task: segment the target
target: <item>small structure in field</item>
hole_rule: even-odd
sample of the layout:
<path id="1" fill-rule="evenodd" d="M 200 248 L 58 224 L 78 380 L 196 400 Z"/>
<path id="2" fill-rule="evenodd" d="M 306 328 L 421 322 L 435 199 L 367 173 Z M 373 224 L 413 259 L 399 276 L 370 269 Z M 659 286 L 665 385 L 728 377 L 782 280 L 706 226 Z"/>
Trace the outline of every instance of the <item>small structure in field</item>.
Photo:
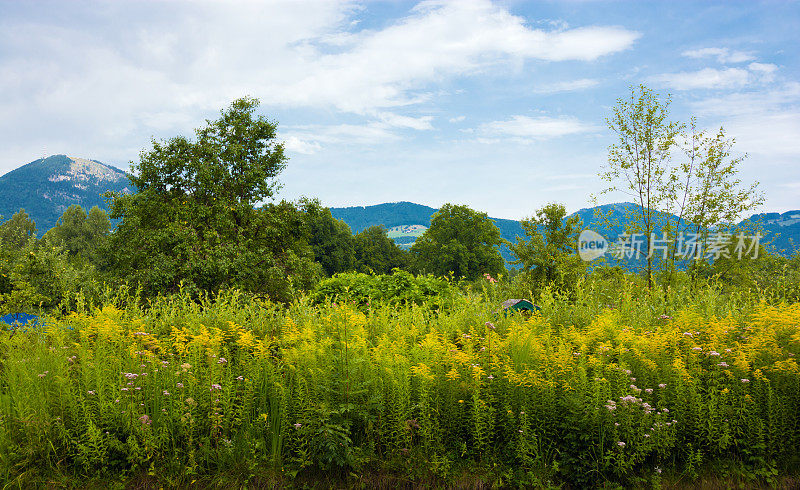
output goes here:
<path id="1" fill-rule="evenodd" d="M 540 307 L 527 300 L 523 299 L 508 299 L 502 303 L 502 311 L 506 314 L 517 311 L 522 312 L 531 312 L 540 311 Z"/>

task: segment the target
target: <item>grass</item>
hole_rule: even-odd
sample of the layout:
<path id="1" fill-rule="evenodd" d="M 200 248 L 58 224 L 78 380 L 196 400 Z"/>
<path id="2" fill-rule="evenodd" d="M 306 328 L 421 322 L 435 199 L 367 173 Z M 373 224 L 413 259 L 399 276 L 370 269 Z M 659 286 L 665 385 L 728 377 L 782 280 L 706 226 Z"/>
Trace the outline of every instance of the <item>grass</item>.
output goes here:
<path id="1" fill-rule="evenodd" d="M 609 486 L 685 488 L 700 484 L 791 485 L 800 463 L 796 448 L 800 446 L 800 305 L 766 301 L 755 294 L 725 295 L 714 289 L 647 292 L 631 282 L 608 288 L 597 284 L 579 287 L 569 299 L 546 291 L 537 299 L 542 314 L 497 316 L 503 285 L 465 294 L 442 310 L 422 306 L 356 305 L 341 301 L 314 305 L 306 299 L 285 307 L 233 292 L 195 302 L 183 297 L 160 298 L 143 308 L 123 294 L 100 305 L 81 305 L 75 313 L 47 319 L 45 329 L 0 333 L 0 478 L 16 486 L 94 485 L 235 487 L 336 486 L 398 487 L 443 486 L 478 488 L 489 486 Z"/>

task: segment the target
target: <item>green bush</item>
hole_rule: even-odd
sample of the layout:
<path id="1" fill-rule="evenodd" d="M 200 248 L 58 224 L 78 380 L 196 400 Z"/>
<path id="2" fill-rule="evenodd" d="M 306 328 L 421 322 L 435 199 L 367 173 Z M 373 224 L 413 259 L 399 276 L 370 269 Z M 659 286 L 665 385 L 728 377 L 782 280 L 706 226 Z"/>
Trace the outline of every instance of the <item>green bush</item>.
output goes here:
<path id="1" fill-rule="evenodd" d="M 407 305 L 411 304 L 420 305 L 426 303 L 433 308 L 440 308 L 451 305 L 456 297 L 456 291 L 446 279 L 439 279 L 429 275 L 423 275 L 415 276 L 406 271 L 395 269 L 392 274 L 375 275 L 352 272 L 336 274 L 334 277 L 321 281 L 311 293 L 312 300 L 319 305 L 327 300 L 354 303 L 362 307 L 366 307 L 376 303 L 384 303 L 396 305 Z"/>

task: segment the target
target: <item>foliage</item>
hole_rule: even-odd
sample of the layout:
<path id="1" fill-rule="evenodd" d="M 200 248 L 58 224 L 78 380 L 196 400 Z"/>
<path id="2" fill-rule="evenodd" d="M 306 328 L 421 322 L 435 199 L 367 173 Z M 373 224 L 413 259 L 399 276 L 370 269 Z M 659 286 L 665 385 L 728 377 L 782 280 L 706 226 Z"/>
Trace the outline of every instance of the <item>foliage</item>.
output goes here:
<path id="1" fill-rule="evenodd" d="M 475 211 L 466 206 L 447 203 L 433 215 L 430 226 L 412 247 L 411 251 L 416 261 L 416 265 L 419 270 L 441 276 L 452 275 L 457 278 L 475 279 L 485 273 L 496 275 L 505 269 L 504 262 L 497 248 L 502 242 L 499 230 L 485 213 Z"/>
<path id="2" fill-rule="evenodd" d="M 399 247 L 393 240 L 388 237 L 387 230 L 382 226 L 371 226 L 354 236 L 354 248 L 359 271 L 367 273 L 388 274 L 395 268 L 404 269 L 408 268 L 408 253 Z"/>
<path id="3" fill-rule="evenodd" d="M 149 296 L 182 288 L 193 293 L 239 287 L 283 301 L 290 300 L 295 287 L 309 287 L 316 277 L 317 269 L 313 262 L 313 253 L 301 235 L 303 215 L 295 206 L 285 202 L 255 207 L 260 200 L 271 197 L 277 185 L 272 179 L 286 166 L 282 143 L 276 142 L 276 125 L 262 116 L 254 117 L 258 100 L 245 98 L 233 102 L 219 119 L 196 131 L 196 142 L 180 136 L 164 142 L 153 142 L 153 149 L 142 153 L 139 163 L 133 163 L 131 180 L 138 190 L 134 195 L 113 194 L 112 217 L 122 219 L 111 237 L 107 252 L 111 259 L 105 269 L 138 285 Z"/>
<path id="4" fill-rule="evenodd" d="M 329 276 L 337 273 L 355 269 L 356 263 L 356 258 L 354 250 L 354 239 L 349 227 L 343 221 L 333 218 L 329 208 L 323 207 L 318 200 L 306 200 L 301 201 L 301 207 L 304 213 L 304 220 L 303 227 L 306 238 L 313 251 L 315 261 L 321 265 L 325 274 Z"/>
<path id="5" fill-rule="evenodd" d="M 3 250 L 10 251 L 20 250 L 32 240 L 36 239 L 36 224 L 22 208 L 8 220 L 0 225 L 0 246 Z"/>
<path id="6" fill-rule="evenodd" d="M 516 242 L 509 247 L 516 260 L 512 264 L 521 266 L 528 282 L 539 286 L 548 285 L 564 290 L 571 290 L 577 281 L 581 279 L 586 271 L 586 266 L 577 253 L 576 245 L 582 226 L 581 220 L 576 216 L 567 217 L 566 208 L 561 204 L 551 203 L 538 210 L 535 216 L 521 222 L 527 238 L 518 237 Z"/>
<path id="7" fill-rule="evenodd" d="M 111 224 L 106 212 L 96 206 L 91 209 L 88 214 L 78 205 L 71 205 L 58 220 L 55 226 L 44 235 L 43 239 L 49 246 L 60 247 L 71 257 L 83 258 L 93 262 L 98 260 L 97 254 L 111 230 Z"/>
<path id="8" fill-rule="evenodd" d="M 608 127 L 618 136 L 618 142 L 609 147 L 608 165 L 601 174 L 601 178 L 612 184 L 603 193 L 621 191 L 634 199 L 637 206 L 630 232 L 641 232 L 648 241 L 657 228 L 657 213 L 669 208 L 675 185 L 671 170 L 672 154 L 683 127 L 681 123 L 668 120 L 670 97 L 663 103 L 652 90 L 640 84 L 638 91 L 632 87 L 630 97 L 626 99 L 619 98 L 613 114 L 607 121 Z M 648 286 L 652 285 L 653 265 L 652 257 L 647 255 L 647 270 Z"/>
<path id="9" fill-rule="evenodd" d="M 656 240 L 672 238 L 675 244 L 669 251 L 669 260 L 661 260 L 662 265 L 668 272 L 667 281 L 674 275 L 678 238 L 684 233 L 697 233 L 704 241 L 714 226 L 733 222 L 745 212 L 756 208 L 764 202 L 763 195 L 759 193 L 757 182 L 745 187 L 737 177 L 738 168 L 745 156 L 731 156 L 734 140 L 727 137 L 723 127 L 712 137 L 698 128 L 693 118 L 689 125 L 669 120 L 670 96 L 663 103 L 658 94 L 641 84 L 638 88 L 631 87 L 630 98 L 617 100 L 613 115 L 606 121 L 619 140 L 609 147 L 608 164 L 599 176 L 610 185 L 602 193 L 622 192 L 635 200 L 634 212 L 627 214 L 627 234 L 642 233 L 644 241 L 640 255 L 646 254 L 646 274 L 649 287 L 653 286 L 654 254 L 647 253 Z M 677 153 L 682 153 L 685 160 L 678 160 Z M 687 261 L 694 263 L 693 257 L 686 257 Z"/>
<path id="10" fill-rule="evenodd" d="M 455 298 L 455 291 L 448 281 L 430 276 L 415 276 L 403 270 L 395 269 L 392 274 L 377 275 L 351 272 L 338 274 L 331 278 L 320 281 L 311 293 L 311 297 L 316 303 L 320 304 L 330 300 L 351 303 L 364 307 L 383 303 L 395 305 L 426 305 L 438 308 L 452 304 Z"/>
<path id="11" fill-rule="evenodd" d="M 87 297 L 96 297 L 101 287 L 93 261 L 97 259 L 94 254 L 103 235 L 103 227 L 108 232 L 108 220 L 105 213 L 95 208 L 93 218 L 80 224 L 85 234 L 78 239 L 64 228 L 59 228 L 56 234 L 46 234 L 47 239 L 37 240 L 35 236 L 36 225 L 22 211 L 0 227 L 0 308 L 0 313 L 32 312 L 47 309 L 70 308 L 71 300 L 67 299 L 79 293 Z M 83 211 L 78 206 L 66 210 L 64 217 L 79 217 Z M 64 249 L 65 244 L 76 246 L 75 255 Z M 71 223 L 70 230 L 77 231 L 77 223 Z"/>
<path id="12" fill-rule="evenodd" d="M 5 481 L 32 487 L 61 475 L 120 482 L 146 471 L 164 483 L 182 487 L 223 474 L 270 475 L 290 484 L 296 477 L 338 482 L 373 472 L 403 475 L 407 482 L 450 483 L 464 470 L 505 486 L 535 486 L 547 481 L 572 487 L 614 485 L 634 486 L 663 469 L 663 479 L 673 482 L 702 472 L 704 463 L 722 469 L 735 481 L 776 483 L 776 475 L 790 475 L 798 468 L 800 371 L 795 358 L 800 351 L 800 309 L 797 304 L 763 302 L 758 295 L 722 296 L 715 289 L 679 291 L 677 296 L 664 296 L 660 289 L 650 291 L 623 278 L 613 297 L 603 297 L 591 282 L 571 302 L 544 294 L 538 298 L 542 313 L 529 317 L 492 315 L 494 306 L 477 297 L 436 313 L 425 305 L 402 308 L 377 302 L 363 312 L 346 301 L 311 306 L 302 301 L 285 308 L 245 295 L 224 292 L 214 299 L 158 298 L 143 312 L 124 293 L 93 308 L 83 304 L 64 318 L 48 318 L 44 331 L 0 332 L 0 470 Z"/>

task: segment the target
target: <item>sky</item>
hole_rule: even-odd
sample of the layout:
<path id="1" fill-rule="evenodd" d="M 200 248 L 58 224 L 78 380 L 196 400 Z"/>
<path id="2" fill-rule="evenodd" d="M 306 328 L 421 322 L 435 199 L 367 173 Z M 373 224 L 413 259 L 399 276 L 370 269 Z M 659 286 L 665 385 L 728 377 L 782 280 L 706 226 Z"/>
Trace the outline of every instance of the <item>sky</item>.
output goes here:
<path id="1" fill-rule="evenodd" d="M 248 95 L 260 99 L 259 113 L 278 123 L 278 133 L 289 159 L 277 198 L 317 197 L 326 206 L 337 207 L 408 201 L 438 207 L 445 203 L 464 204 L 498 218 L 522 219 L 549 202 L 562 202 L 570 212 L 589 206 L 606 185 L 597 177 L 608 160 L 608 147 L 616 141 L 606 122 L 619 98 L 629 96 L 631 86 L 644 84 L 664 97 L 671 93 L 670 117 L 680 122 L 696 117 L 700 127 L 735 137 L 734 156 L 747 153 L 738 175 L 744 183 L 758 181 L 767 201 L 758 211 L 800 210 L 800 3 L 775 1 L 540 1 L 536 2 L 473 0 L 405 2 L 393 1 L 278 0 L 262 2 L 46 1 L 0 1 L 0 175 L 46 155 L 59 154 L 98 160 L 125 169 L 155 140 L 191 134 L 237 98 Z M 600 195 L 598 203 L 629 200 L 621 194 Z"/>

